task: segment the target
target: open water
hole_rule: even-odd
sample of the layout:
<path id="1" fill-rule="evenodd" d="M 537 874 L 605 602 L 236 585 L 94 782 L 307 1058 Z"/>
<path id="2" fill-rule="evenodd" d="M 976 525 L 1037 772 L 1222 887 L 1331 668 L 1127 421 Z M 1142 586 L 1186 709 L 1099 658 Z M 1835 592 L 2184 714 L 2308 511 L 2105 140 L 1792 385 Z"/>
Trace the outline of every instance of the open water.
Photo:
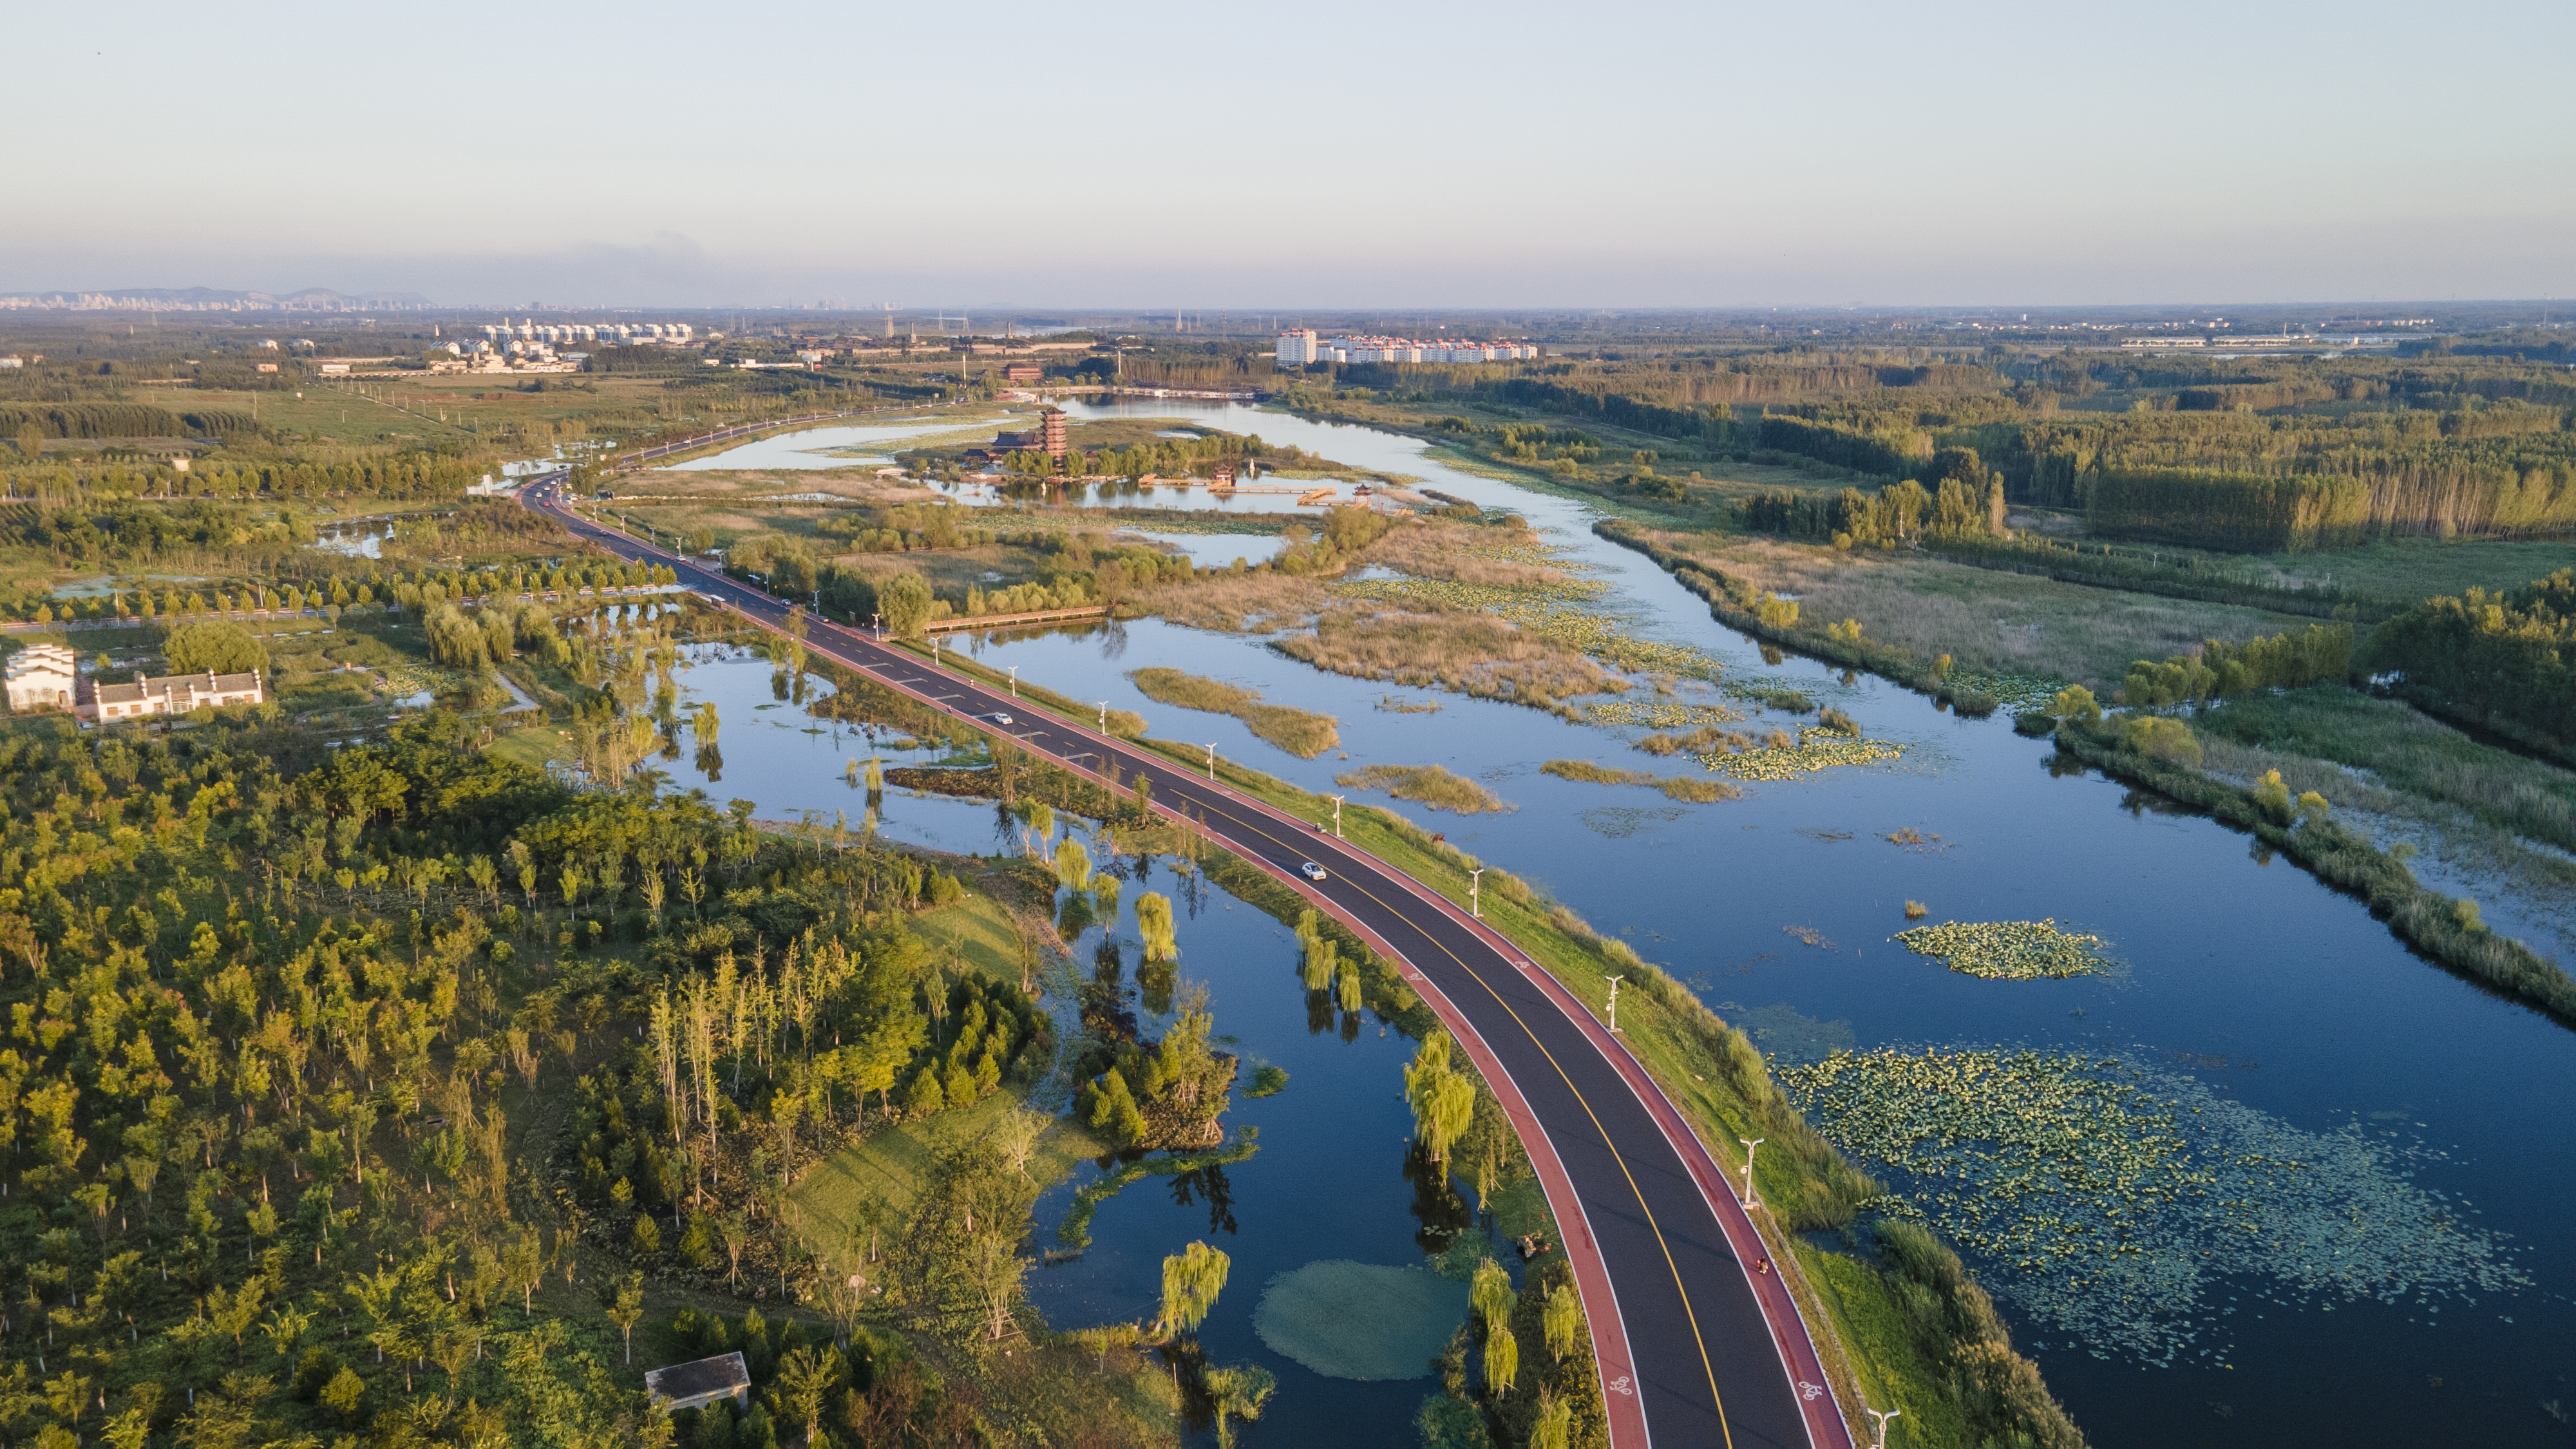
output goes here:
<path id="1" fill-rule="evenodd" d="M 1463 819 L 1397 806 L 1490 862 L 1530 879 L 1680 978 L 1789 1065 L 1838 1048 L 2083 1054 L 2188 1120 L 2223 1124 L 2211 1199 L 2139 1218 L 2140 1261 L 2033 1270 L 1971 1247 L 1967 1256 L 2076 1420 L 2099 1446 L 2521 1442 L 2553 1429 L 2543 1404 L 2571 1402 L 2576 1141 L 2559 1120 L 2576 1084 L 2576 1035 L 2413 956 L 2364 907 L 2212 821 L 2167 809 L 2012 733 L 2008 719 L 1961 720 L 1911 692 L 1792 657 L 1774 666 L 1647 560 L 1590 536 L 1590 504 L 1443 466 L 1416 440 L 1226 404 L 1158 400 L 1075 412 L 1176 418 L 1287 443 L 1519 513 L 1612 588 L 1634 636 L 1696 646 L 1731 675 L 1775 676 L 1856 717 L 1867 737 L 1903 746 L 1898 760 L 1749 786 L 1746 799 L 1689 807 L 1647 790 L 1573 783 L 1537 771 L 1552 757 L 1697 774 L 1684 756 L 1659 761 L 1625 748 L 1642 730 L 1573 725 L 1528 709 L 1323 675 L 1246 638 L 1145 622 L 971 640 L 978 657 L 1071 695 L 1144 712 L 1157 736 L 1200 741 L 1315 790 L 1366 764 L 1439 764 L 1485 783 L 1517 808 Z M 1235 1107 L 1234 1120 L 1262 1125 L 1263 1154 L 1227 1173 L 1236 1271 L 1205 1336 L 1217 1362 L 1259 1358 L 1281 1376 L 1281 1399 L 1259 1432 L 1282 1442 L 1407 1442 L 1406 1410 L 1432 1384 L 1370 1385 L 1322 1379 L 1263 1351 L 1247 1326 L 1266 1274 L 1323 1256 L 1405 1263 L 1414 1221 L 1401 1171 L 1400 1038 L 1308 1036 L 1291 941 L 1263 918 L 1213 892 L 1179 927 L 1185 974 L 1213 985 L 1218 1029 L 1295 1074 L 1285 1094 Z M 1210 1232 L 1208 1204 L 1151 1178 L 1102 1207 L 1084 1259 L 1033 1275 L 1037 1300 L 1059 1324 L 1131 1314 L 1151 1298 L 1160 1256 Z M 2121 966 L 2109 976 L 2030 982 L 1976 980 L 1894 944 L 1909 899 L 1940 921 L 2042 920 L 2101 936 Z M 749 736 L 726 703 L 727 778 L 709 789 L 782 810 L 825 803 L 857 741 L 779 708 L 780 731 Z M 1340 718 L 1342 750 L 1302 762 L 1252 738 L 1238 722 L 1146 701 L 1123 676 L 1147 664 L 1213 675 Z M 990 806 L 889 796 L 886 831 L 954 851 L 1001 848 Z M 689 688 L 768 692 L 765 663 L 691 670 Z M 1891 1187 L 1945 1225 L 1939 1194 L 1980 1185 L 1886 1173 Z M 1387 696 L 1442 704 L 1425 714 L 1380 709 Z M 2132 1303 L 2076 1281 L 2129 1283 Z"/>

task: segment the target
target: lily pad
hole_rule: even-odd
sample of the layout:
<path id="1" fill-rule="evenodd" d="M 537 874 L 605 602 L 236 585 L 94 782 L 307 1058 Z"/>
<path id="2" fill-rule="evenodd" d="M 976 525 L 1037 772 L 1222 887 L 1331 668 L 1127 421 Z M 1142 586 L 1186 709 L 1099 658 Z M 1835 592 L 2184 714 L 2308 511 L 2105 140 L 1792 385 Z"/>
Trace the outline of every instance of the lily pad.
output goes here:
<path id="1" fill-rule="evenodd" d="M 1363 1381 L 1390 1381 L 1423 1378 L 1470 1306 L 1467 1288 L 1421 1268 L 1374 1265 L 1348 1260 L 1319 1260 L 1271 1278 L 1254 1313 L 1254 1328 L 1267 1347 L 1323 1376 Z"/>

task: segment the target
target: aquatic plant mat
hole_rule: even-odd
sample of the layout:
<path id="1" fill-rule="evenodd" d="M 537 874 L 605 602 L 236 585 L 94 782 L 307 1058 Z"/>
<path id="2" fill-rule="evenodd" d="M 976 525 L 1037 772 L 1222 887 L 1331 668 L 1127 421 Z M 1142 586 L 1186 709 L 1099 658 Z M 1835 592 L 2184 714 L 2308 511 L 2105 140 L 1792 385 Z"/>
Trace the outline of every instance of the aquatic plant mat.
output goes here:
<path id="1" fill-rule="evenodd" d="M 1882 1168 L 1894 1187 L 1875 1207 L 1902 1216 L 1923 1216 L 1977 1255 L 1980 1282 L 2031 1317 L 2040 1349 L 2052 1345 L 2167 1367 L 2182 1359 L 2227 1365 L 2239 1300 L 2333 1312 L 2337 1303 L 2482 1299 L 2529 1285 L 2504 1243 L 2468 1224 L 2464 1205 L 2408 1180 L 2437 1150 L 2358 1120 L 2326 1133 L 2305 1131 L 2217 1092 L 2198 1079 L 2125 1055 L 1888 1048 L 1777 1068 L 1781 1084 L 1831 1143 Z"/>
<path id="2" fill-rule="evenodd" d="M 1325 1377 L 1370 1381 L 1423 1378 L 1470 1306 L 1467 1287 L 1418 1266 L 1394 1267 L 1343 1260 L 1320 1260 L 1272 1277 L 1254 1313 L 1255 1332 L 1270 1349 Z"/>
<path id="3" fill-rule="evenodd" d="M 2038 980 L 2109 974 L 2114 963 L 2101 954 L 2102 937 L 2058 930 L 2052 918 L 2041 922 L 1953 922 L 1907 930 L 1892 938 L 1918 954 L 1943 959 L 1954 972 L 1995 980 Z"/>

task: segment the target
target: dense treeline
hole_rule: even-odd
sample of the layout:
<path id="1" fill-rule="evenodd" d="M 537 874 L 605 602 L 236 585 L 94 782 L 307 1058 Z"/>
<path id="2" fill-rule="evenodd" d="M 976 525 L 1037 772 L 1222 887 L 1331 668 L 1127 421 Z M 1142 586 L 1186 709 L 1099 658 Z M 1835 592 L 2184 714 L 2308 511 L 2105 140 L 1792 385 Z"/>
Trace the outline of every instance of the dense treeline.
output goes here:
<path id="1" fill-rule="evenodd" d="M 213 409 L 180 412 L 143 402 L 0 403 L 0 436 L 15 438 L 31 434 L 52 439 L 172 438 L 204 436 L 223 438 L 260 436 L 262 429 L 249 415 Z"/>
<path id="2" fill-rule="evenodd" d="M 2473 587 L 2460 597 L 2435 597 L 2382 623 L 2373 633 L 2369 654 L 2371 668 L 2401 675 L 2401 687 L 2416 699 L 2474 723 L 2494 727 L 2576 759 L 2576 570 L 2562 570 L 2518 589 L 2490 593 Z"/>
<path id="3" fill-rule="evenodd" d="M 2198 656 L 2172 656 L 2159 663 L 2143 660 L 2132 663 L 2119 697 L 2121 704 L 2156 707 L 2236 696 L 2271 687 L 2295 688 L 2320 683 L 2343 681 L 2350 671 L 2354 649 L 2353 630 L 2344 625 L 2313 625 L 2301 633 L 2259 638 L 2233 645 L 2214 639 L 2205 641 Z"/>

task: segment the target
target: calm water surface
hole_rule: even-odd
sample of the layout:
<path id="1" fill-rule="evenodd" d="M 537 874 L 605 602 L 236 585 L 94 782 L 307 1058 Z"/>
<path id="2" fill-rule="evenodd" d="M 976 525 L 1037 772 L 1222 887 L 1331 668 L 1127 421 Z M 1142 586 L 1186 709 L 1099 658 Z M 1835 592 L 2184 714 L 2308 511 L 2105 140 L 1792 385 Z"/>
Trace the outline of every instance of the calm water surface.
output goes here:
<path id="1" fill-rule="evenodd" d="M 1487 783 L 1517 810 L 1463 819 L 1408 810 L 1476 854 L 1535 881 L 1791 1055 L 1802 1045 L 2036 1049 L 2114 1055 L 2200 1087 L 2259 1122 L 2322 1139 L 2357 1132 L 2377 1144 L 2385 1175 L 2495 1248 L 2525 1282 L 2509 1290 L 2356 1302 L 2291 1292 L 2266 1271 L 2215 1280 L 2168 1310 L 2190 1329 L 2171 1366 L 2159 1366 L 2057 1309 L 2007 1263 L 1971 1259 L 2076 1419 L 2100 1445 L 2518 1441 L 2547 1426 L 2540 1403 L 2568 1399 L 2576 1253 L 2567 1230 L 2576 1156 L 2558 1110 L 2576 1089 L 2576 1037 L 2411 955 L 2365 908 L 2212 821 L 2169 812 L 2094 773 L 2053 771 L 2049 744 L 2015 737 L 2007 720 L 1962 721 L 1906 690 L 1794 659 L 1773 668 L 1647 560 L 1590 537 L 1587 505 L 1441 466 L 1414 440 L 1231 405 L 1155 400 L 1123 411 L 1252 433 L 1520 513 L 1611 585 L 1640 635 L 1696 645 L 1734 671 L 1780 675 L 1855 716 L 1868 736 L 1905 745 L 1900 761 L 1757 786 L 1741 801 L 1682 807 L 1650 791 L 1576 784 L 1537 772 L 1559 756 L 1676 769 L 1624 748 L 1630 732 L 1572 725 L 1528 709 L 1443 695 L 1438 713 L 1390 713 L 1380 699 L 1435 697 L 1322 674 L 1271 652 L 1262 641 L 1143 623 L 971 641 L 980 657 L 1075 696 L 1144 712 L 1158 736 L 1198 741 L 1315 790 L 1364 763 L 1439 764 Z M 1231 1173 L 1237 1218 L 1328 1214 L 1287 1171 L 1300 1137 L 1385 1138 L 1384 1205 L 1353 1209 L 1351 1252 L 1296 1236 L 1278 1266 L 1334 1255 L 1398 1263 L 1409 1229 L 1398 1172 L 1405 1121 L 1393 1078 L 1402 1043 L 1306 1039 L 1290 944 L 1244 908 L 1200 912 L 1181 925 L 1185 968 L 1215 983 L 1218 1026 L 1299 1075 L 1285 1095 L 1235 1109 L 1264 1128 L 1264 1154 Z M 2112 977 L 2014 984 L 1958 976 L 1889 942 L 1906 899 L 1925 901 L 1935 920 L 2054 920 L 2105 937 L 2127 969 Z M 1080 1319 L 1146 1301 L 1160 1255 L 1208 1229 L 1205 1203 L 1170 1203 L 1168 1184 L 1148 1181 L 1104 1208 L 1083 1263 L 1038 1275 L 1040 1301 Z M 1243 683 L 1341 720 L 1342 752 L 1301 762 L 1255 740 L 1234 720 L 1143 700 L 1124 672 L 1164 664 Z M 715 790 L 812 805 L 849 751 L 801 720 Z M 991 807 L 889 797 L 887 830 L 951 849 L 994 848 Z M 1350 1430 L 1351 1419 L 1303 1417 L 1370 1396 L 1266 1358 L 1283 1379 L 1279 1441 Z M 1210 1344 L 1226 1360 L 1259 1291 L 1241 1256 Z M 1908 849 L 1883 838 L 1905 828 L 1936 839 Z M 1383 1396 L 1399 1417 L 1426 1384 Z"/>

